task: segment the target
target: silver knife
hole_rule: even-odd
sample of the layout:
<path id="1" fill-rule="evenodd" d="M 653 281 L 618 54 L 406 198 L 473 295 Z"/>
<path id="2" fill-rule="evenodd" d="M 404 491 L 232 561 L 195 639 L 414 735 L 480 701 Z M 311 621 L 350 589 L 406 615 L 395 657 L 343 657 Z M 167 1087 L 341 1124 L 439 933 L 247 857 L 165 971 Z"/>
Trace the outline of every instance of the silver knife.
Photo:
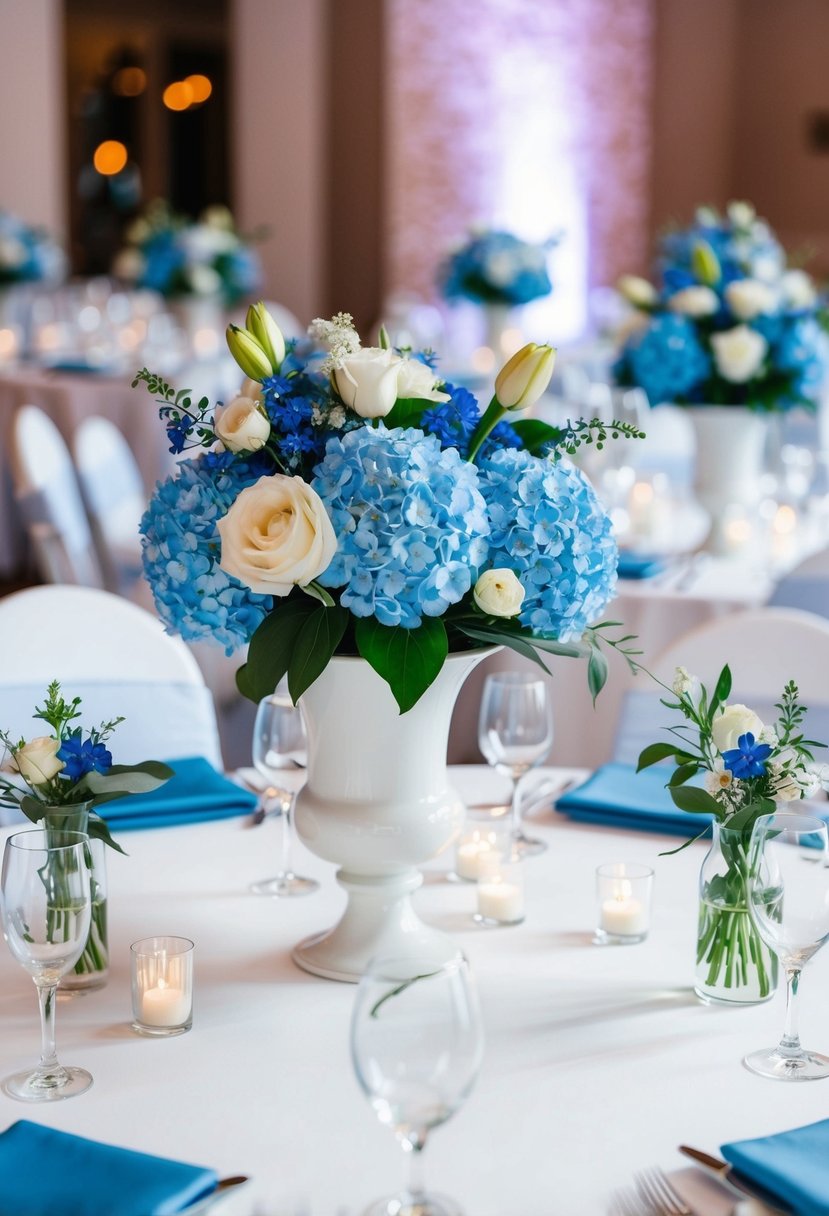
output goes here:
<path id="1" fill-rule="evenodd" d="M 726 1161 L 703 1151 L 686 1145 L 680 1145 L 678 1150 L 718 1178 L 721 1183 L 742 1196 L 748 1196 L 762 1202 L 771 1212 L 783 1216 L 791 1216 L 794 1210 L 789 1206 L 781 1207 L 779 1199 L 769 1194 L 765 1189 L 746 1180 Z"/>

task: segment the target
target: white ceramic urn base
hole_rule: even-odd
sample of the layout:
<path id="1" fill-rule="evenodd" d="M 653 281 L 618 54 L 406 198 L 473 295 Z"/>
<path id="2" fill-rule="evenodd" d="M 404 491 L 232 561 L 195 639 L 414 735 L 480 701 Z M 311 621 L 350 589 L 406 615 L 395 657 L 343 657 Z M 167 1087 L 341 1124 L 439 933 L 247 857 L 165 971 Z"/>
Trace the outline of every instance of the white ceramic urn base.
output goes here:
<path id="1" fill-rule="evenodd" d="M 742 406 L 686 407 L 685 411 L 693 425 L 696 439 L 695 492 L 698 500 L 711 516 L 711 529 L 706 547 L 710 552 L 721 554 L 729 552 L 731 547 L 725 527 L 729 508 L 738 507 L 750 510 L 762 496 L 761 478 L 764 468 L 764 458 L 768 427 L 768 417 Z"/>
<path id="2" fill-rule="evenodd" d="M 298 943 L 291 956 L 301 968 L 325 978 L 357 982 L 370 959 L 381 954 L 441 964 L 460 953 L 452 938 L 422 922 L 411 905 L 411 895 L 423 882 L 418 866 L 449 848 L 459 836 L 466 808 L 447 780 L 446 755 L 449 728 L 456 697 L 467 674 L 493 650 L 450 655 L 437 678 L 414 707 L 402 716 L 387 685 L 363 659 L 336 657 L 300 700 L 308 735 L 308 777 L 296 801 L 295 820 L 298 835 L 314 854 L 339 865 L 337 877 L 349 900 L 338 924 Z"/>

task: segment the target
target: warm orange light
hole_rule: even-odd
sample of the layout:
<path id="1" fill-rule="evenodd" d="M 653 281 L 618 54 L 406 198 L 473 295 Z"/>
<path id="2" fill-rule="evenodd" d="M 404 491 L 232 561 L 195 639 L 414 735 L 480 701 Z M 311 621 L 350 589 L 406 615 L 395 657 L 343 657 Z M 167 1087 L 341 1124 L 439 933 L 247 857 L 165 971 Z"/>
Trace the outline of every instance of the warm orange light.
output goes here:
<path id="1" fill-rule="evenodd" d="M 163 93 L 162 99 L 165 106 L 172 111 L 183 111 L 189 108 L 194 100 L 192 87 L 185 81 L 176 81 L 167 86 Z"/>
<path id="2" fill-rule="evenodd" d="M 213 87 L 211 81 L 207 76 L 200 74 L 195 74 L 187 76 L 184 83 L 189 86 L 192 91 L 192 103 L 199 104 L 205 101 L 211 96 Z"/>
<path id="3" fill-rule="evenodd" d="M 122 171 L 127 162 L 128 156 L 126 146 L 118 140 L 108 140 L 101 143 L 96 149 L 93 156 L 93 163 L 96 170 L 102 175 L 113 175 Z"/>
<path id="4" fill-rule="evenodd" d="M 146 73 L 139 67 L 134 66 L 121 68 L 112 79 L 112 89 L 118 95 L 126 97 L 134 97 L 139 95 L 145 90 L 147 83 Z"/>

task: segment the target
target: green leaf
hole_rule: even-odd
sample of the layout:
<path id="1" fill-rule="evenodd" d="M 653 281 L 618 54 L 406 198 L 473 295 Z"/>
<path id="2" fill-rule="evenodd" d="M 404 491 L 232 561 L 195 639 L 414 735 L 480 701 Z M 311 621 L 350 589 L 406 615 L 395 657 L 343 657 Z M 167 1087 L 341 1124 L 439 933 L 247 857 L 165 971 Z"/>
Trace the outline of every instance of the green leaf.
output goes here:
<path id="1" fill-rule="evenodd" d="M 318 605 L 311 597 L 299 593 L 277 602 L 271 612 L 261 623 L 251 638 L 247 662 L 237 674 L 237 685 L 244 696 L 257 703 L 263 698 L 273 693 L 276 687 L 288 670 L 298 637 L 309 616 L 318 610 Z"/>
<path id="2" fill-rule="evenodd" d="M 420 398 L 399 398 L 388 414 L 380 420 L 387 428 L 398 427 L 419 427 L 422 415 L 426 410 L 434 407 L 436 402 Z"/>
<path id="3" fill-rule="evenodd" d="M 720 804 L 704 789 L 694 786 L 668 787 L 673 803 L 680 809 L 692 813 L 709 813 L 720 819 L 722 812 Z"/>
<path id="4" fill-rule="evenodd" d="M 455 622 L 454 625 L 457 630 L 472 639 L 493 645 L 501 645 L 509 647 L 518 653 L 534 662 L 544 670 L 547 674 L 551 674 L 548 667 L 527 638 L 523 635 L 507 628 L 500 630 L 497 625 L 488 626 L 484 625 L 478 626 Z"/>
<path id="5" fill-rule="evenodd" d="M 597 698 L 606 682 L 608 674 L 608 663 L 604 654 L 595 647 L 591 649 L 587 670 L 588 685 L 594 706 Z"/>
<path id="6" fill-rule="evenodd" d="M 112 837 L 108 826 L 98 815 L 91 815 L 88 822 L 87 832 L 90 838 L 102 840 L 105 844 L 124 855 L 127 855 L 125 851 Z"/>
<path id="7" fill-rule="evenodd" d="M 671 757 L 678 756 L 675 744 L 667 741 L 654 743 L 644 748 L 640 754 L 637 764 L 637 772 L 649 767 L 656 763 Z"/>
<path id="8" fill-rule="evenodd" d="M 657 856 L 670 856 L 675 855 L 705 837 L 709 830 L 707 827 L 695 837 L 691 838 L 676 848 L 669 850 L 661 851 Z"/>
<path id="9" fill-rule="evenodd" d="M 557 445 L 562 439 L 562 430 L 535 418 L 525 418 L 511 424 L 512 428 L 518 433 L 526 450 L 533 455 L 541 454 L 548 445 Z"/>
<path id="10" fill-rule="evenodd" d="M 701 765 L 696 761 L 690 761 L 690 762 L 682 764 L 675 770 L 668 784 L 672 788 L 682 785 L 699 772 Z"/>
<path id="11" fill-rule="evenodd" d="M 27 794 L 20 799 L 19 804 L 20 809 L 29 820 L 34 823 L 38 823 L 45 816 L 45 807 L 43 803 Z"/>
<path id="12" fill-rule="evenodd" d="M 712 713 L 720 705 L 726 702 L 731 691 L 732 683 L 732 678 L 729 666 L 726 664 L 723 668 L 718 678 L 711 704 Z"/>
<path id="13" fill-rule="evenodd" d="M 360 654 L 389 685 L 402 714 L 417 702 L 439 673 L 448 654 L 448 642 L 445 625 L 441 619 L 425 617 L 417 629 L 405 629 L 399 626 L 389 627 L 380 625 L 374 617 L 358 619 L 355 631 L 357 647 Z"/>
<path id="14" fill-rule="evenodd" d="M 734 830 L 742 830 L 752 826 L 755 819 L 761 815 L 772 814 L 778 809 L 775 803 L 772 799 L 759 799 L 738 811 L 728 819 L 724 826 Z"/>
<path id="15" fill-rule="evenodd" d="M 82 784 L 94 795 L 108 795 L 116 793 L 122 796 L 133 794 L 150 792 L 160 787 L 174 774 L 169 767 L 158 762 L 148 762 L 140 766 L 114 766 L 105 774 L 94 772 L 87 773 Z M 164 770 L 159 774 L 158 769 Z"/>
<path id="16" fill-rule="evenodd" d="M 319 606 L 307 617 L 298 634 L 288 668 L 288 684 L 291 697 L 295 705 L 302 694 L 318 677 L 325 668 L 336 650 L 348 626 L 350 615 L 347 609 L 337 606 L 330 607 Z"/>
<path id="17" fill-rule="evenodd" d="M 564 657 L 581 658 L 587 657 L 590 651 L 587 647 L 578 643 L 563 643 L 551 638 L 537 637 L 531 637 L 531 643 L 534 648 Z"/>

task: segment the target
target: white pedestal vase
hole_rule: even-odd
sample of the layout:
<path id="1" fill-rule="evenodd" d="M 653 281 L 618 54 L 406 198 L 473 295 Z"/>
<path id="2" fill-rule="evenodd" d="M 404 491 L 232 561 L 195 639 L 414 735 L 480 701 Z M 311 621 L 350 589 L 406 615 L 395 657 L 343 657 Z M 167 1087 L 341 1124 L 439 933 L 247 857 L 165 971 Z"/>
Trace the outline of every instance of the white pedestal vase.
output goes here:
<path id="1" fill-rule="evenodd" d="M 301 968 L 326 978 L 357 982 L 371 958 L 379 953 L 444 962 L 460 953 L 452 938 L 423 924 L 412 908 L 409 897 L 423 882 L 417 867 L 450 847 L 460 833 L 464 804 L 448 783 L 446 760 L 449 725 L 456 697 L 467 674 L 494 650 L 484 649 L 449 656 L 435 681 L 413 708 L 401 716 L 388 686 L 362 658 L 335 657 L 300 700 L 308 736 L 308 775 L 296 801 L 295 822 L 299 837 L 315 855 L 340 865 L 337 878 L 349 897 L 347 907 L 338 925 L 301 942 L 292 953 Z"/>
<path id="2" fill-rule="evenodd" d="M 711 516 L 711 530 L 706 547 L 715 554 L 729 551 L 728 539 L 724 529 L 728 508 L 736 505 L 750 510 L 760 498 L 768 424 L 767 416 L 740 406 L 703 406 L 683 409 L 693 424 L 696 441 L 695 492 L 698 500 Z"/>
<path id="3" fill-rule="evenodd" d="M 520 312 L 517 307 L 505 304 L 491 303 L 483 305 L 484 327 L 484 344 L 495 353 L 495 371 L 523 344 L 521 340 L 515 341 L 515 332 L 521 333 L 519 321 Z"/>
<path id="4" fill-rule="evenodd" d="M 197 357 L 211 357 L 217 355 L 224 345 L 225 314 L 222 298 L 218 295 L 190 295 L 177 297 L 169 301 L 169 306 L 177 324 L 184 334 L 191 354 Z"/>

